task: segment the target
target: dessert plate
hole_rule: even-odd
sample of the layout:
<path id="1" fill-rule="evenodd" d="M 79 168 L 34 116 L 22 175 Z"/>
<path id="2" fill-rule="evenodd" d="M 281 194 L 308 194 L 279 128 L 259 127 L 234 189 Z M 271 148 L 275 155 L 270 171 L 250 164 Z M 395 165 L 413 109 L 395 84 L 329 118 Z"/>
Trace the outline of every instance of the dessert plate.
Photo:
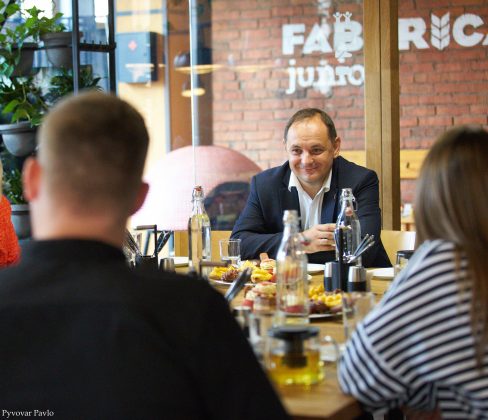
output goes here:
<path id="1" fill-rule="evenodd" d="M 189 261 L 188 257 L 182 256 L 175 256 L 173 258 L 175 266 L 176 267 L 181 267 L 188 266 L 189 262 Z"/>

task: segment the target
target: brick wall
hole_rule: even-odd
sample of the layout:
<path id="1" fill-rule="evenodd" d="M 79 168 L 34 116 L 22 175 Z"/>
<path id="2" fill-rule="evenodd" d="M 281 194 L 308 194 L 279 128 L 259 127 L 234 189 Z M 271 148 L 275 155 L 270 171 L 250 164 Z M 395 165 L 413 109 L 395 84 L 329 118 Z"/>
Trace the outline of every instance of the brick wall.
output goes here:
<path id="1" fill-rule="evenodd" d="M 213 120 L 214 144 L 228 146 L 245 154 L 264 169 L 283 163 L 285 156 L 281 141 L 286 120 L 297 110 L 304 107 L 316 107 L 324 109 L 335 121 L 344 149 L 358 150 L 364 148 L 364 110 L 363 85 L 334 86 L 330 91 L 323 93 L 311 87 L 299 88 L 292 94 L 285 93 L 290 87 L 288 68 L 290 59 L 296 59 L 296 68 L 318 67 L 321 58 L 337 70 L 337 66 L 352 66 L 363 63 L 362 50 L 354 52 L 342 65 L 331 53 L 302 54 L 302 45 L 294 46 L 294 55 L 284 55 L 282 49 L 282 24 L 305 23 L 305 39 L 323 14 L 320 4 L 332 3 L 327 21 L 330 25 L 334 23 L 333 13 L 350 11 L 353 20 L 362 21 L 362 6 L 354 2 L 336 2 L 301 0 L 212 0 L 212 46 L 214 53 L 214 62 L 227 63 L 227 67 L 212 74 L 213 94 Z M 482 0 L 461 1 L 457 0 L 417 1 L 400 1 L 399 18 L 422 18 L 426 26 L 424 38 L 428 45 L 427 49 L 419 49 L 412 45 L 400 53 L 400 112 L 401 148 L 429 148 L 435 138 L 449 126 L 468 123 L 488 125 L 488 41 L 484 40 L 477 45 L 468 47 L 458 45 L 452 37 L 453 26 L 459 16 L 469 13 L 479 16 L 484 23 L 476 28 L 468 26 L 463 29 L 466 36 L 476 32 L 488 37 L 488 4 Z M 435 48 L 431 41 L 431 14 L 441 18 L 449 12 L 449 45 L 442 50 Z M 411 201 L 413 193 L 413 182 L 404 180 L 401 185 L 403 202 Z M 333 35 L 328 39 L 333 48 Z M 249 66 L 260 66 L 251 71 Z M 318 77 L 318 71 L 314 69 L 314 76 Z"/>

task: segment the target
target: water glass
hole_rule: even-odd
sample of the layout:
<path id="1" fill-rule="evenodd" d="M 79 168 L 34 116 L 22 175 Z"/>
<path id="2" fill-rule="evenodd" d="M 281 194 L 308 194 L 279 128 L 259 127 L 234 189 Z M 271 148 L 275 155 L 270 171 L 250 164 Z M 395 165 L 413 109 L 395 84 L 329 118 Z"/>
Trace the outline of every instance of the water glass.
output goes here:
<path id="1" fill-rule="evenodd" d="M 160 260 L 160 270 L 170 272 L 175 272 L 175 263 L 173 258 L 169 257 L 168 258 L 164 258 Z"/>
<path id="2" fill-rule="evenodd" d="M 261 361 L 263 361 L 264 353 L 267 340 L 268 334 L 269 329 L 274 325 L 275 321 L 275 312 L 251 312 L 249 315 L 249 340 L 252 346 L 257 358 Z"/>
<path id="3" fill-rule="evenodd" d="M 346 340 L 350 338 L 355 330 L 357 325 L 373 308 L 375 304 L 375 295 L 371 292 L 351 292 L 349 293 L 343 293 L 342 302 L 343 310 L 342 308 L 343 318 L 344 332 Z"/>
<path id="4" fill-rule="evenodd" d="M 220 256 L 222 261 L 229 263 L 235 266 L 238 266 L 240 262 L 240 247 L 241 239 L 229 239 L 227 240 L 220 240 L 219 242 Z"/>

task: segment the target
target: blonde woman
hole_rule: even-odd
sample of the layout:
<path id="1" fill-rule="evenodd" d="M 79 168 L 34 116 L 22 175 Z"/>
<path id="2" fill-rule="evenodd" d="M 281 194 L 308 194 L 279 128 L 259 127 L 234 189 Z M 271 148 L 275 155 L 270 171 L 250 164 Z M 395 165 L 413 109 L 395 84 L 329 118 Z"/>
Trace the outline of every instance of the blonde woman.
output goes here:
<path id="1" fill-rule="evenodd" d="M 11 209 L 10 204 L 6 197 L 3 194 L 2 188 L 3 172 L 3 167 L 0 160 L 0 268 L 10 265 L 18 261 L 20 257 L 20 249 L 17 237 L 14 230 L 11 219 Z"/>
<path id="2" fill-rule="evenodd" d="M 488 133 L 481 128 L 461 127 L 444 134 L 431 148 L 421 170 L 416 192 L 415 207 L 415 219 L 420 246 L 407 266 L 395 280 L 390 290 L 381 302 L 364 320 L 346 347 L 339 373 L 340 384 L 345 392 L 354 396 L 370 411 L 379 413 L 398 406 L 409 412 L 423 412 L 446 418 L 478 419 L 488 417 L 488 175 Z"/>

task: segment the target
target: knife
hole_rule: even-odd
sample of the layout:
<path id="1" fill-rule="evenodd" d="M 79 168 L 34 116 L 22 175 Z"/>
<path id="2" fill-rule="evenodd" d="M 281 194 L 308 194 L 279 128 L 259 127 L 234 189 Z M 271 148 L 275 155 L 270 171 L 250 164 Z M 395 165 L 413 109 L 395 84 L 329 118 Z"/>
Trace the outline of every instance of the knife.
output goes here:
<path id="1" fill-rule="evenodd" d="M 240 274 L 233 282 L 230 286 L 224 297 L 230 303 L 237 295 L 242 289 L 246 283 L 250 280 L 252 271 L 249 267 L 244 270 Z"/>

